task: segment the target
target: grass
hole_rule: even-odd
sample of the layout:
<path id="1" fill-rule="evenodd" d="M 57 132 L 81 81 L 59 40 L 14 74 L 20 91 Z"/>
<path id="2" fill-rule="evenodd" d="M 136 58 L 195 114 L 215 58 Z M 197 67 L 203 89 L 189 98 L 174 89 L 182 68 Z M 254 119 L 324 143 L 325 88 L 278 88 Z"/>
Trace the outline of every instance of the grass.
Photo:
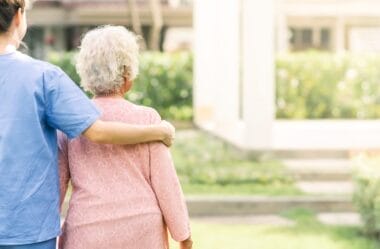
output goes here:
<path id="1" fill-rule="evenodd" d="M 172 149 L 173 157 L 185 194 L 217 194 L 240 195 L 298 195 L 302 193 L 294 186 L 294 180 L 280 162 L 273 160 L 259 161 L 246 159 L 238 152 L 230 146 L 222 141 L 201 131 L 195 130 L 187 130 L 183 131 L 178 131 L 176 142 Z"/>
<path id="2" fill-rule="evenodd" d="M 284 227 L 266 226 L 221 224 L 209 223 L 202 221 L 192 221 L 192 230 L 194 243 L 194 248 L 201 249 L 302 249 L 376 249 L 380 248 L 380 243 L 372 239 L 367 238 L 361 234 L 360 228 L 356 227 L 347 227 L 329 226 L 321 224 L 316 220 L 314 214 L 306 210 L 295 210 L 283 215 L 297 222 L 293 226 Z M 172 248 L 178 248 L 174 242 Z"/>

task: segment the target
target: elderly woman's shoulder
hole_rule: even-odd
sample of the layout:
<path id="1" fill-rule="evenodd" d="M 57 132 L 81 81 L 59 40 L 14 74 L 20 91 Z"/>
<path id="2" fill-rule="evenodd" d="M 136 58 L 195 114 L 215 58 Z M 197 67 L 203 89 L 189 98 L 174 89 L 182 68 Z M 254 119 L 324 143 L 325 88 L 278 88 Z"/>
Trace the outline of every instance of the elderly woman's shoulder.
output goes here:
<path id="1" fill-rule="evenodd" d="M 133 106 L 137 112 L 141 113 L 142 114 L 148 118 L 151 122 L 152 123 L 157 123 L 161 121 L 161 117 L 159 113 L 154 108 L 146 106 L 141 105 L 133 104 Z"/>

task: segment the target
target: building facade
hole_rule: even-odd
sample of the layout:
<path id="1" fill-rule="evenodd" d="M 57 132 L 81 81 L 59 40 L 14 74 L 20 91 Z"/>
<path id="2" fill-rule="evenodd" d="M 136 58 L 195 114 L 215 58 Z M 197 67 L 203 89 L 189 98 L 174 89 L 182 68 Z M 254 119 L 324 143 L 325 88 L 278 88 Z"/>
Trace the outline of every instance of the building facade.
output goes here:
<path id="1" fill-rule="evenodd" d="M 77 48 L 82 33 L 91 28 L 99 25 L 108 24 L 125 25 L 144 37 L 147 42 L 145 46 L 151 49 L 171 50 L 182 49 L 191 49 L 193 45 L 193 0 L 106 0 L 35 0 L 33 9 L 28 13 L 31 24 L 27 39 L 32 54 L 38 57 L 42 57 L 51 50 L 71 50 Z M 292 52 L 313 49 L 335 52 L 339 52 L 347 50 L 356 52 L 375 51 L 380 52 L 380 2 L 376 0 L 274 0 L 276 52 Z M 153 2 L 159 2 L 159 8 L 154 8 Z M 218 7 L 217 3 L 214 8 Z"/>
<path id="2" fill-rule="evenodd" d="M 281 52 L 296 51 L 310 49 L 314 49 L 338 52 L 346 50 L 356 52 L 380 52 L 380 1 L 374 0 L 276 0 L 276 32 L 277 50 Z"/>
<path id="3" fill-rule="evenodd" d="M 300 38 L 302 46 L 300 49 L 319 48 L 318 44 L 337 52 L 355 48 L 359 51 L 375 51 L 366 40 L 370 38 L 376 43 L 377 20 L 380 16 L 380 1 L 371 0 L 347 0 L 343 1 L 311 0 L 306 1 L 286 0 L 281 6 L 278 0 L 255 1 L 249 0 L 196 0 L 194 7 L 195 50 L 194 81 L 194 111 L 196 124 L 203 129 L 224 139 L 242 149 L 255 152 L 286 152 L 293 151 L 305 153 L 316 151 L 339 151 L 346 152 L 351 150 L 380 148 L 380 139 L 374 134 L 380 134 L 380 120 L 363 121 L 359 120 L 277 120 L 275 114 L 275 80 L 274 75 L 276 50 L 280 52 L 293 51 L 292 42 L 297 45 Z M 296 38 L 292 38 L 289 34 L 292 29 L 296 30 Z M 313 43 L 315 47 L 307 46 Z"/>
<path id="4" fill-rule="evenodd" d="M 26 38 L 30 53 L 36 57 L 43 58 L 50 50 L 61 51 L 69 51 L 77 48 L 83 33 L 92 28 L 103 24 L 123 25 L 133 30 L 144 38 L 145 43 L 141 46 L 154 50 L 163 49 L 166 33 L 172 29 L 178 28 L 183 30 L 192 26 L 192 0 L 80 0 L 35 0 L 33 7 L 28 13 L 30 28 Z"/>

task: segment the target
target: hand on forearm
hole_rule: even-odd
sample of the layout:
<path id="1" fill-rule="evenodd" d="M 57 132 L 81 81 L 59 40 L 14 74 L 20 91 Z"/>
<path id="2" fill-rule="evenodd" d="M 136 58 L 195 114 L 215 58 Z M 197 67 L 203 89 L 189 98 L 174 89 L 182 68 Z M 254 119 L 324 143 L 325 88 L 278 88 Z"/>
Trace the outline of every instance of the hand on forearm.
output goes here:
<path id="1" fill-rule="evenodd" d="M 117 144 L 122 145 L 133 144 L 156 141 L 161 141 L 169 146 L 172 144 L 174 137 L 174 128 L 172 128 L 170 124 L 164 122 L 160 123 L 162 124 L 145 126 L 141 125 L 135 125 L 127 124 L 119 122 L 107 122 L 98 120 L 83 133 L 83 135 L 92 141 L 97 143 L 110 144 Z"/>
<path id="2" fill-rule="evenodd" d="M 165 121 L 161 121 L 160 126 L 161 124 L 164 128 L 164 139 L 162 141 L 165 145 L 169 147 L 173 144 L 175 137 L 175 127 L 171 124 L 168 122 L 164 120 Z"/>

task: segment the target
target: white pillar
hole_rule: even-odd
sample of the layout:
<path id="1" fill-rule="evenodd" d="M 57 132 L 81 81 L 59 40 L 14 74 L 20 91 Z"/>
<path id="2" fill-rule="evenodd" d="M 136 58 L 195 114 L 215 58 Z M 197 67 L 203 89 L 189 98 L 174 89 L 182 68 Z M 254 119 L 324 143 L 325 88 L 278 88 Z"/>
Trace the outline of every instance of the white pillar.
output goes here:
<path id="1" fill-rule="evenodd" d="M 275 120 L 275 106 L 274 65 L 274 0 L 259 1 L 245 0 L 243 9 L 244 27 L 244 36 L 243 47 L 244 51 L 243 66 L 244 94 L 244 121 L 246 126 L 245 135 L 245 144 L 248 149 L 260 151 L 271 150 L 273 142 L 272 135 L 273 124 Z"/>
<path id="2" fill-rule="evenodd" d="M 217 10 L 217 21 L 218 25 L 217 29 L 216 41 L 214 45 L 216 57 L 216 63 L 218 66 L 216 73 L 216 78 L 217 82 L 214 90 L 216 93 L 216 121 L 218 125 L 217 129 L 220 134 L 224 134 L 228 132 L 229 136 L 233 136 L 231 131 L 235 129 L 235 125 L 239 117 L 239 51 L 239 34 L 239 17 L 239 1 L 235 0 L 217 0 L 218 3 L 214 6 Z"/>
<path id="3" fill-rule="evenodd" d="M 264 151 L 272 149 L 272 127 L 275 119 L 274 88 L 274 53 L 275 17 L 274 0 L 261 1 L 245 0 L 196 0 L 194 7 L 195 49 L 194 80 L 194 101 L 195 121 L 198 126 L 211 132 L 247 150 Z M 239 103 L 243 103 L 242 119 L 239 114 Z M 239 90 L 240 82 L 243 88 L 241 96 Z"/>
<path id="4" fill-rule="evenodd" d="M 283 2 L 282 0 L 277 0 L 276 5 L 276 23 L 277 38 L 276 36 L 277 44 L 277 52 L 280 53 L 284 53 L 288 52 L 289 48 L 289 30 L 286 13 L 284 13 Z"/>
<path id="5" fill-rule="evenodd" d="M 217 15 L 215 7 L 217 0 L 201 1 L 203 0 L 196 0 L 194 3 L 194 54 L 194 107 L 195 123 L 202 128 L 206 128 L 213 129 L 215 117 L 215 104 L 216 98 L 215 89 L 217 82 L 217 66 L 215 44 L 217 41 L 217 35 L 216 31 L 217 27 Z"/>
<path id="6" fill-rule="evenodd" d="M 195 120 L 196 124 L 230 140 L 235 136 L 235 124 L 238 118 L 238 102 L 239 53 L 239 6 L 236 0 L 198 0 L 194 2 L 194 20 L 195 40 L 194 49 L 195 53 L 194 76 L 194 102 Z"/>
<path id="7" fill-rule="evenodd" d="M 336 21 L 335 32 L 335 48 L 336 52 L 340 53 L 345 51 L 345 25 L 344 18 L 340 16 L 338 16 Z"/>

